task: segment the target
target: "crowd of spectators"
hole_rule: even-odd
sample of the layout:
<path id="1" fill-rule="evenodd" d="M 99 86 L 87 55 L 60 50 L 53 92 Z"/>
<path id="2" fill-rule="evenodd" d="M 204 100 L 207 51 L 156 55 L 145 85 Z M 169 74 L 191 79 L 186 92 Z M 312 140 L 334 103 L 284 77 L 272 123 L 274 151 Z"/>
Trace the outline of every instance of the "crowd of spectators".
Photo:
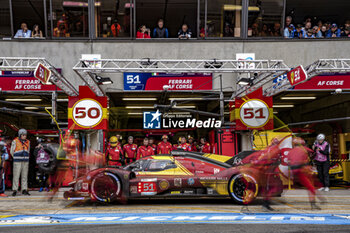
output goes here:
<path id="1" fill-rule="evenodd" d="M 340 27 L 335 23 L 328 22 L 324 22 L 321 20 L 318 21 L 317 24 L 313 25 L 311 18 L 307 18 L 303 24 L 298 24 L 294 25 L 293 20 L 291 16 L 286 16 L 285 27 L 283 33 L 284 38 L 333 38 L 346 37 L 350 37 L 350 20 L 347 20 L 344 25 L 340 26 Z"/>
<path id="2" fill-rule="evenodd" d="M 281 23 L 275 22 L 273 26 L 266 24 L 261 24 L 257 22 L 253 23 L 251 27 L 248 30 L 248 36 L 259 37 L 274 37 L 295 38 L 335 38 L 344 37 L 342 38 L 350 37 L 350 20 L 347 20 L 344 25 L 339 26 L 335 23 L 319 21 L 313 25 L 311 18 L 307 18 L 303 24 L 293 24 L 293 20 L 291 16 L 287 16 L 285 22 L 285 26 L 282 30 Z M 136 38 L 140 39 L 161 38 L 168 38 L 170 37 L 168 29 L 165 27 L 163 19 L 159 19 L 156 27 L 152 31 L 144 25 L 141 25 L 137 31 Z M 42 38 L 44 35 L 37 24 L 33 26 L 33 30 L 28 29 L 27 23 L 22 23 L 20 27 L 13 38 Z M 69 37 L 70 35 L 66 21 L 59 19 L 56 26 L 53 30 L 53 37 Z M 177 35 L 178 39 L 190 39 L 192 36 L 192 32 L 187 24 L 183 24 Z M 114 37 L 118 37 L 121 29 L 121 27 L 117 20 L 114 20 L 113 24 L 109 23 L 108 26 L 109 30 L 108 35 Z M 224 37 L 233 36 L 234 32 L 232 28 L 227 24 L 225 24 L 224 33 Z M 205 32 L 204 28 L 201 28 L 200 33 L 200 37 L 205 37 Z"/>

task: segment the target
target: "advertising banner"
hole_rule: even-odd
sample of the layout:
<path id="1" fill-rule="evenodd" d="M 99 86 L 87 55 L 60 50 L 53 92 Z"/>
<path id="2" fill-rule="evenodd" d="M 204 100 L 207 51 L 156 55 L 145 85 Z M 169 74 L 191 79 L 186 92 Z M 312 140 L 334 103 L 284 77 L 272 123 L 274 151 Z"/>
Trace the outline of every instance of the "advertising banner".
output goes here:
<path id="1" fill-rule="evenodd" d="M 58 90 L 56 91 L 61 91 L 61 89 L 60 89 L 54 85 L 50 84 L 46 85 L 42 84 L 39 80 L 34 77 L 34 73 L 31 71 L 0 71 L 0 90 L 3 91 L 53 91 Z"/>
<path id="2" fill-rule="evenodd" d="M 243 98 L 235 100 L 235 107 L 231 106 L 230 113 L 230 121 L 236 121 L 236 130 L 247 130 L 251 129 L 262 130 L 268 130 L 273 129 L 273 101 L 272 97 L 264 97 L 262 91 L 262 87 L 256 91 L 250 94 Z"/>
<path id="3" fill-rule="evenodd" d="M 307 74 L 304 69 L 303 66 L 299 66 L 294 69 L 288 72 L 287 75 L 289 81 L 292 86 L 296 85 L 306 80 L 307 78 Z"/>
<path id="4" fill-rule="evenodd" d="M 212 74 L 192 73 L 167 74 L 163 73 L 124 73 L 124 91 L 163 91 L 164 89 L 171 90 L 212 90 Z"/>
<path id="5" fill-rule="evenodd" d="M 49 81 L 51 75 L 51 71 L 46 67 L 42 64 L 40 62 L 37 66 L 37 67 L 34 72 L 34 77 L 38 79 L 43 84 L 47 84 Z"/>
<path id="6" fill-rule="evenodd" d="M 342 75 L 338 74 L 340 75 L 327 75 L 317 76 L 308 81 L 298 85 L 294 87 L 294 90 L 331 90 L 340 89 L 349 90 L 350 88 L 350 74 L 346 74 Z"/>
<path id="7" fill-rule="evenodd" d="M 97 97 L 91 90 L 88 86 L 79 86 L 79 97 L 69 97 L 68 108 L 68 127 L 70 130 L 93 129 L 100 130 L 98 129 L 107 130 L 108 128 L 108 97 Z"/>

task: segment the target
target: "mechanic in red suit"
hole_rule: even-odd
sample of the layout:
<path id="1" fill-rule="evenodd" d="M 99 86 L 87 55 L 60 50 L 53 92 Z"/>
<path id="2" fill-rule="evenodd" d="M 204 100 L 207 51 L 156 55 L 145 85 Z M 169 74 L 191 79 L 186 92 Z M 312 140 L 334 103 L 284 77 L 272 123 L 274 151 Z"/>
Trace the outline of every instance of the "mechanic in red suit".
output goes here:
<path id="1" fill-rule="evenodd" d="M 107 163 L 109 166 L 119 166 L 123 165 L 124 161 L 123 155 L 123 151 L 121 147 L 118 143 L 118 139 L 116 136 L 112 136 L 109 141 L 110 143 L 110 148 L 106 151 L 106 155 Z"/>
<path id="2" fill-rule="evenodd" d="M 261 171 L 264 176 L 262 179 L 262 183 L 263 203 L 262 205 L 265 210 L 273 211 L 274 210 L 270 205 L 270 199 L 274 192 L 277 192 L 278 185 L 275 181 L 274 176 L 278 175 L 277 169 L 280 162 L 281 155 L 281 151 L 279 147 L 280 142 L 277 138 L 273 138 L 270 145 L 257 156 L 251 161 L 252 166 L 256 167 Z"/>
<path id="3" fill-rule="evenodd" d="M 172 150 L 172 146 L 170 142 L 168 142 L 168 137 L 167 135 L 163 135 L 162 138 L 162 142 L 158 143 L 157 149 L 157 153 L 160 154 L 170 154 Z"/>
<path id="4" fill-rule="evenodd" d="M 309 193 L 309 199 L 311 206 L 312 210 L 320 210 L 321 208 L 316 205 L 316 190 L 313 183 L 311 171 L 311 168 L 309 164 L 309 153 L 314 153 L 314 151 L 310 149 L 305 146 L 305 141 L 301 138 L 295 137 L 292 142 L 293 144 L 293 149 L 289 151 L 287 157 L 288 161 L 288 165 L 290 166 L 293 177 L 293 179 L 298 181 L 302 185 L 308 189 Z M 321 197 L 318 197 L 323 201 Z"/>
<path id="5" fill-rule="evenodd" d="M 154 144 L 154 139 L 155 138 L 151 137 L 149 139 L 149 145 L 152 147 L 154 154 L 157 154 L 157 146 L 158 145 Z"/>
<path id="6" fill-rule="evenodd" d="M 137 145 L 133 143 L 134 141 L 133 136 L 129 136 L 128 139 L 128 143 L 123 146 L 124 155 L 125 159 L 125 164 L 129 164 L 135 161 L 137 152 Z"/>
<path id="7" fill-rule="evenodd" d="M 200 141 L 199 151 L 203 153 L 211 153 L 211 147 L 209 143 L 205 141 L 207 140 L 205 138 L 201 138 Z"/>
<path id="8" fill-rule="evenodd" d="M 149 140 L 148 138 L 144 138 L 143 142 L 143 146 L 140 146 L 137 151 L 137 156 L 136 160 L 139 160 L 140 158 L 152 155 L 154 155 L 153 147 L 149 146 Z"/>
<path id="9" fill-rule="evenodd" d="M 189 145 L 186 141 L 186 139 L 183 135 L 181 138 L 180 136 L 181 142 L 178 147 L 178 149 L 182 149 L 186 151 L 193 151 L 190 149 L 192 149 L 190 145 L 190 143 Z"/>
<path id="10" fill-rule="evenodd" d="M 190 151 L 197 151 L 197 149 L 194 142 L 194 138 L 192 136 L 188 136 L 188 144 L 190 145 L 191 149 Z"/>

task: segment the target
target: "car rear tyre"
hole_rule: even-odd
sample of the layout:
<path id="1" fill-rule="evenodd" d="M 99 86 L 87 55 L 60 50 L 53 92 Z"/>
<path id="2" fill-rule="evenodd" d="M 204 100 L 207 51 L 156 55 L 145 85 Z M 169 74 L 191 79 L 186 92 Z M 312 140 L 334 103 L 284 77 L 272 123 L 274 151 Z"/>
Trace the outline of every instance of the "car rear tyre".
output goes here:
<path id="1" fill-rule="evenodd" d="M 258 183 L 257 183 L 255 178 L 251 175 L 242 173 L 238 173 L 238 174 L 233 175 L 230 180 L 228 186 L 228 191 L 230 196 L 236 203 L 241 204 L 248 204 L 252 202 L 256 197 L 258 193 Z"/>
<path id="2" fill-rule="evenodd" d="M 93 177 L 91 184 L 91 192 L 92 198 L 98 200 L 96 201 L 105 202 L 110 202 L 114 201 L 120 196 L 122 188 L 122 186 L 120 178 L 116 175 L 110 172 L 102 172 Z"/>

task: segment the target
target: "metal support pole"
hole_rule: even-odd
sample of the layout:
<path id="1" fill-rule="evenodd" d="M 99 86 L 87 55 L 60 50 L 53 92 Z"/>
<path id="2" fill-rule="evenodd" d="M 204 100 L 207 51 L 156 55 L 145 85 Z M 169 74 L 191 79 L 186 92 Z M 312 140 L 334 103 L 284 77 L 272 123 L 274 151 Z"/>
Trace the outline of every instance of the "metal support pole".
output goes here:
<path id="1" fill-rule="evenodd" d="M 9 4 L 10 18 L 11 32 L 12 37 L 14 37 L 15 33 L 14 35 L 14 31 L 13 16 L 12 1 L 13 0 L 9 0 Z"/>
<path id="2" fill-rule="evenodd" d="M 133 25 L 134 36 L 133 34 L 134 38 L 136 38 L 136 33 L 137 29 L 136 24 L 137 23 L 136 20 L 136 0 L 134 0 L 133 7 L 133 23 L 134 27 Z"/>
<path id="3" fill-rule="evenodd" d="M 46 4 L 46 0 L 43 0 L 44 14 L 44 20 L 45 34 L 45 38 L 47 38 L 47 31 L 48 33 L 47 28 L 47 11 L 46 7 L 47 8 Z"/>
<path id="4" fill-rule="evenodd" d="M 243 0 L 242 3 L 242 7 L 241 24 L 241 38 L 247 39 L 248 23 L 248 14 L 249 0 Z"/>
<path id="5" fill-rule="evenodd" d="M 54 118 L 54 119 L 52 119 L 51 122 L 52 125 L 55 125 L 55 121 L 54 120 L 55 118 L 57 122 L 57 120 L 58 118 L 56 114 L 57 114 L 57 92 L 56 91 L 52 92 L 52 108 L 51 113 Z"/>
<path id="6" fill-rule="evenodd" d="M 95 0 L 89 0 L 88 3 L 88 12 L 89 32 L 89 38 L 92 39 L 96 39 L 95 24 Z"/>
<path id="7" fill-rule="evenodd" d="M 130 5 L 129 9 L 130 13 L 130 19 L 129 26 L 130 30 L 129 28 L 130 35 L 130 39 L 132 39 L 133 33 L 132 34 L 133 28 L 133 11 L 134 7 L 133 2 L 132 0 L 129 0 Z"/>
<path id="8" fill-rule="evenodd" d="M 207 28 L 208 30 L 207 25 L 207 19 L 208 5 L 208 0 L 205 0 L 205 8 L 204 23 L 205 35 L 205 39 L 208 35 Z"/>
<path id="9" fill-rule="evenodd" d="M 224 96 L 222 86 L 222 76 L 220 73 L 220 113 L 221 117 L 220 117 L 222 124 L 223 126 L 224 124 Z"/>
<path id="10" fill-rule="evenodd" d="M 53 13 L 52 0 L 50 0 L 50 21 L 51 29 L 50 27 L 51 35 L 51 39 L 53 36 Z"/>
<path id="11" fill-rule="evenodd" d="M 200 0 L 197 0 L 197 28 L 196 26 L 197 30 L 197 39 L 201 38 L 200 37 Z"/>

